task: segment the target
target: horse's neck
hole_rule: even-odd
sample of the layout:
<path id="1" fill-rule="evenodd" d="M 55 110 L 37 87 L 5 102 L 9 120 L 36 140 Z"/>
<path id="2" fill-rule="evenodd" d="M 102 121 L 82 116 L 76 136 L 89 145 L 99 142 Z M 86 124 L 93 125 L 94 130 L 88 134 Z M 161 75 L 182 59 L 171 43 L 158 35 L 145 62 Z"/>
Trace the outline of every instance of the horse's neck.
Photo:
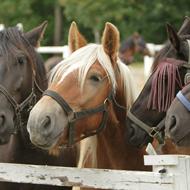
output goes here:
<path id="1" fill-rule="evenodd" d="M 128 145 L 124 142 L 124 126 L 123 126 L 119 124 L 117 126 L 113 126 L 111 122 L 108 122 L 105 130 L 99 134 L 95 136 L 85 140 L 81 142 L 80 151 L 80 157 L 78 167 L 87 167 L 113 169 L 117 169 L 140 170 L 144 170 L 145 168 L 143 164 L 143 157 L 144 151 L 139 149 L 136 149 Z"/>

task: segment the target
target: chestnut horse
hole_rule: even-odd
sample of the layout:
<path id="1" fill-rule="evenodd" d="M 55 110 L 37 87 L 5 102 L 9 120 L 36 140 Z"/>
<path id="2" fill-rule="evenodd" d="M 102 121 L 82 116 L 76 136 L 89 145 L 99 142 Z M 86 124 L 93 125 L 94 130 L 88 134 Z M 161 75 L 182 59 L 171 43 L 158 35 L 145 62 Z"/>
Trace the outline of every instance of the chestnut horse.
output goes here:
<path id="1" fill-rule="evenodd" d="M 167 112 L 166 121 L 165 120 L 166 135 L 170 137 L 172 140 L 177 146 L 190 147 L 190 128 L 189 124 L 190 120 L 190 84 L 186 85 L 181 91 L 179 91 L 175 99 L 173 100 L 171 105 Z"/>
<path id="2" fill-rule="evenodd" d="M 132 104 L 135 97 L 134 84 L 132 80 L 130 72 L 127 66 L 120 61 L 118 57 L 119 39 L 119 33 L 116 27 L 110 23 L 106 23 L 102 38 L 102 44 L 92 44 L 86 45 L 86 40 L 79 32 L 75 23 L 72 23 L 69 34 L 69 46 L 73 53 L 67 58 L 56 66 L 53 71 L 50 80 L 48 90 L 44 92 L 44 95 L 34 107 L 30 113 L 27 127 L 32 143 L 41 148 L 55 152 L 59 151 L 60 146 L 69 145 L 73 145 L 80 140 L 80 147 L 78 167 L 103 168 L 134 170 L 145 170 L 143 162 L 143 157 L 144 151 L 125 144 L 124 139 L 125 122 L 126 112 Z"/>
<path id="3" fill-rule="evenodd" d="M 15 27 L 6 29 L 0 32 L 0 110 L 0 144 L 5 144 L 0 146 L 0 162 L 6 162 L 30 164 L 38 164 L 68 166 L 76 166 L 75 154 L 72 158 L 74 153 L 68 150 L 62 151 L 60 157 L 50 156 L 45 150 L 44 152 L 31 144 L 26 128 L 26 123 L 28 119 L 30 110 L 36 101 L 40 99 L 43 90 L 47 89 L 47 81 L 43 61 L 39 54 L 34 50 L 39 44 L 48 22 L 44 22 L 43 24 L 26 33 L 21 32 Z M 51 190 L 53 186 L 12 183 L 6 183 L 0 182 L 0 190 Z M 60 187 L 56 187 L 53 189 L 64 189 Z"/>
<path id="4" fill-rule="evenodd" d="M 186 17 L 184 22 L 181 28 L 177 34 L 171 25 L 167 25 L 168 36 L 170 41 L 168 42 L 158 55 L 158 56 L 154 63 L 153 68 L 153 72 L 149 78 L 139 96 L 131 108 L 128 114 L 126 121 L 126 141 L 133 145 L 137 147 L 141 147 L 156 138 L 160 145 L 160 146 L 155 145 L 160 153 L 164 153 L 175 154 L 179 153 L 182 154 L 189 154 L 190 150 L 176 147 L 171 141 L 171 139 L 166 139 L 164 145 L 164 121 L 166 112 L 175 96 L 175 95 L 184 85 L 184 81 L 185 75 L 189 68 L 189 64 L 187 64 L 189 57 L 189 48 L 188 41 L 186 41 L 190 39 L 190 18 Z"/>

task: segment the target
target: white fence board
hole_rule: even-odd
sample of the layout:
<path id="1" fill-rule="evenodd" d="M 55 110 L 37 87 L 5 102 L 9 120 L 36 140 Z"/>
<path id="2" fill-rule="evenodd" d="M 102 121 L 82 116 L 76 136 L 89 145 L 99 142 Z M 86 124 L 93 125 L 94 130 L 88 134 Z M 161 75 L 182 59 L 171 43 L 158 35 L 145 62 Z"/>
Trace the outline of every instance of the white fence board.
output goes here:
<path id="1" fill-rule="evenodd" d="M 58 167 L 42 166 L 14 164 L 0 163 L 0 181 L 7 181 L 21 183 L 25 183 L 44 184 L 60 186 L 72 186 L 89 187 L 96 188 L 113 189 L 140 190 L 144 190 L 148 188 L 151 188 L 155 190 L 173 190 L 173 185 L 174 179 L 172 174 L 165 175 L 154 172 L 141 172 L 127 171 L 113 170 L 91 169 L 80 169 L 74 168 Z"/>
<path id="2" fill-rule="evenodd" d="M 111 189 L 134 190 L 145 190 L 149 189 L 158 190 L 190 190 L 190 156 L 180 155 L 153 155 L 149 156 L 145 156 L 145 165 L 153 165 L 153 172 L 131 171 L 118 170 L 96 169 L 84 169 L 63 167 L 43 166 L 16 164 L 0 163 L 0 181 L 22 183 L 43 184 L 55 186 L 74 186 L 94 188 Z"/>

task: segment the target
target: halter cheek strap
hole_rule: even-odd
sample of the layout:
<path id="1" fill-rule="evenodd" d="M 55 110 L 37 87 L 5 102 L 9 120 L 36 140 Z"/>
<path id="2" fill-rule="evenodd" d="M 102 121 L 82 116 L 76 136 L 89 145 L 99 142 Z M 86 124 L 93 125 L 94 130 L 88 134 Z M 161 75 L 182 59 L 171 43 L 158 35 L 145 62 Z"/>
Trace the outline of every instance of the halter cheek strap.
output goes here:
<path id="1" fill-rule="evenodd" d="M 180 90 L 176 96 L 178 99 L 184 106 L 189 112 L 190 110 L 190 103 L 188 99 L 183 95 L 181 91 Z"/>
<path id="2" fill-rule="evenodd" d="M 185 75 L 184 80 L 184 84 L 186 84 L 190 82 L 190 68 L 187 68 L 187 73 Z M 187 40 L 188 45 L 189 49 L 189 56 L 188 63 L 187 63 L 190 67 L 190 40 Z"/>
<path id="3" fill-rule="evenodd" d="M 145 123 L 139 119 L 129 110 L 127 114 L 128 118 L 133 122 L 139 127 L 148 133 L 149 136 L 153 138 L 156 138 L 159 143 L 160 144 L 164 144 L 164 139 L 163 132 L 165 120 L 165 118 L 161 120 L 157 126 L 150 126 Z"/>

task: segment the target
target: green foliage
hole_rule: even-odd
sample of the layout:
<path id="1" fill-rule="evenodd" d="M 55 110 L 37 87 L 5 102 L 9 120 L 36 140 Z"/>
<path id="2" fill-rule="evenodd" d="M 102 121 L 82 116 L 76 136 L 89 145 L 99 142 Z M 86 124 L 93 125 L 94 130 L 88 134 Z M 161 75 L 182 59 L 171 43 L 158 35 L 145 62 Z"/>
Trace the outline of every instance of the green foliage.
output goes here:
<path id="1" fill-rule="evenodd" d="M 45 41 L 43 41 L 43 45 L 53 45 L 53 36 L 55 23 L 54 18 L 54 10 L 55 4 L 59 2 L 63 9 L 63 26 L 61 43 L 66 45 L 69 26 L 71 21 L 75 20 L 79 25 L 81 32 L 86 36 L 89 41 L 94 41 L 94 33 L 97 32 L 102 33 L 105 22 L 111 22 L 117 26 L 121 34 L 121 38 L 122 40 L 130 35 L 135 31 L 139 31 L 147 42 L 162 43 L 168 38 L 166 36 L 165 23 L 169 22 L 175 26 L 178 29 L 182 22 L 185 15 L 190 15 L 190 5 L 189 0 L 149 0 L 95 0 L 43 0 L 1 0 L 0 13 L 0 23 L 3 23 L 7 26 L 13 26 L 19 22 L 23 23 L 25 32 L 38 25 L 45 20 L 48 20 L 48 27 L 45 36 Z"/>

